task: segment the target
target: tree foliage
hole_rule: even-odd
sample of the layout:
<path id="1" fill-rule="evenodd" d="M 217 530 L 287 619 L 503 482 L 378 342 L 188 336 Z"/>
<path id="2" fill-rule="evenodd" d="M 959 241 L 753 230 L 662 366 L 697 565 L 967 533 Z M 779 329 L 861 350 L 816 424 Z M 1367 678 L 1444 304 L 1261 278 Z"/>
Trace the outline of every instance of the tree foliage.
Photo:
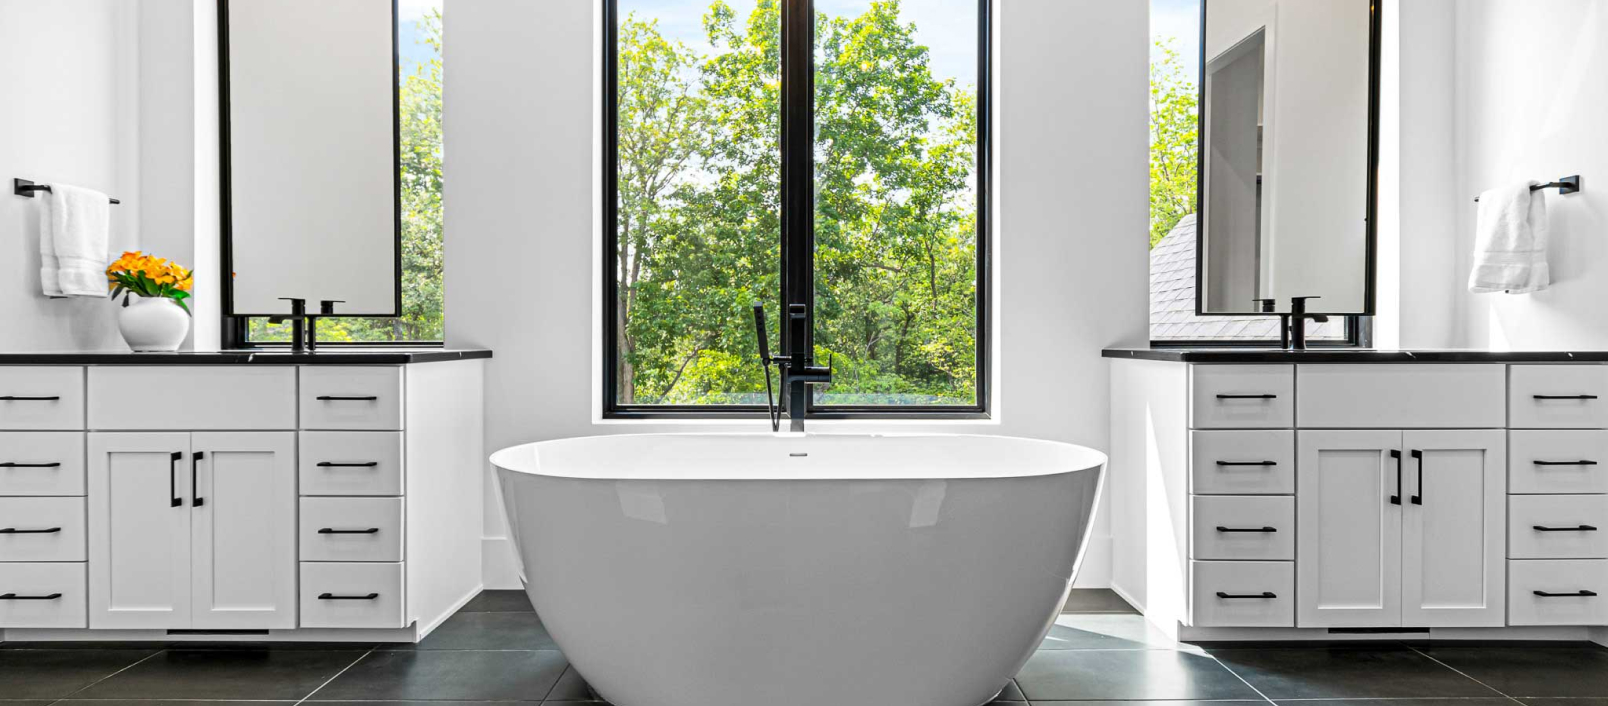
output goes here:
<path id="1" fill-rule="evenodd" d="M 1150 67 L 1151 114 L 1150 191 L 1150 244 L 1153 248 L 1184 216 L 1194 213 L 1196 208 L 1198 149 L 1198 87 L 1188 79 L 1172 38 L 1156 40 L 1156 53 Z"/>
<path id="2" fill-rule="evenodd" d="M 665 37 L 656 20 L 631 13 L 618 26 L 618 170 L 616 371 L 620 403 L 683 404 L 758 402 L 765 388 L 748 307 L 755 301 L 768 304 L 775 333 L 780 275 L 780 1 L 762 0 L 743 18 L 723 0 L 715 0 L 703 17 L 707 54 Z M 933 76 L 928 48 L 917 41 L 915 26 L 900 19 L 899 0 L 874 1 L 860 17 L 816 17 L 816 355 L 837 367 L 829 402 L 855 404 L 974 403 L 976 382 L 976 102 L 974 88 Z"/>

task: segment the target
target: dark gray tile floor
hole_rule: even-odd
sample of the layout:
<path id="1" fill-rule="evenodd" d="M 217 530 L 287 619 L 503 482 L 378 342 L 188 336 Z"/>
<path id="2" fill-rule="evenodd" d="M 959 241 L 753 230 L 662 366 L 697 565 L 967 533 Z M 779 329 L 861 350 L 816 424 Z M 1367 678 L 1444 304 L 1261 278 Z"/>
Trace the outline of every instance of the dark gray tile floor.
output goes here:
<path id="1" fill-rule="evenodd" d="M 1067 607 L 1090 612 L 1063 614 L 1041 647 L 995 702 L 1000 706 L 1132 706 L 1141 701 L 1158 706 L 1262 704 L 1328 706 L 1608 706 L 1608 649 L 1586 644 L 1463 645 L 1438 643 L 1224 644 L 1198 646 L 1173 643 L 1109 592 L 1078 592 Z M 220 702 L 290 706 L 603 706 L 558 649 L 521 592 L 495 591 L 480 595 L 418 645 L 210 643 L 0 643 L 0 706 L 220 706 Z"/>

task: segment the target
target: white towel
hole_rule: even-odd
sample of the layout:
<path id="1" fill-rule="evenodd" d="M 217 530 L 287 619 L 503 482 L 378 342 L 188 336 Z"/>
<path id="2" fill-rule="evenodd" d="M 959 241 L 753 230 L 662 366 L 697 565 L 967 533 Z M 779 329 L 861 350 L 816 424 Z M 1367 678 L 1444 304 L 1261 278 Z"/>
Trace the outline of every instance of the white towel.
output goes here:
<path id="1" fill-rule="evenodd" d="M 1551 284 L 1547 256 L 1549 230 L 1544 191 L 1533 191 L 1529 188 L 1536 183 L 1528 181 L 1490 190 L 1480 196 L 1477 220 L 1475 249 L 1468 287 L 1474 293 L 1506 292 L 1516 294 L 1542 291 Z"/>
<path id="2" fill-rule="evenodd" d="M 48 297 L 57 298 L 64 296 L 59 285 L 58 260 L 55 253 L 54 236 L 54 202 L 49 193 L 36 193 L 39 203 L 39 227 L 38 231 L 41 260 L 40 277 L 43 294 Z"/>
<path id="3" fill-rule="evenodd" d="M 105 297 L 108 291 L 105 269 L 108 261 L 110 207 L 108 195 L 97 191 L 61 184 L 53 184 L 49 199 L 53 201 L 51 208 L 53 254 L 57 262 L 57 279 L 61 293 L 68 296 Z"/>

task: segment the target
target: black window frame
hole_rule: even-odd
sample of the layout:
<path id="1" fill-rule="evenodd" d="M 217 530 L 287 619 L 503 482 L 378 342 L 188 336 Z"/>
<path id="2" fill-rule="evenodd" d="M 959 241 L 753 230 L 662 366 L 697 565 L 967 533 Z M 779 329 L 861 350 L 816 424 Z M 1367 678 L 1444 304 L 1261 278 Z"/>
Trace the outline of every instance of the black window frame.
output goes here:
<path id="1" fill-rule="evenodd" d="M 1374 0 L 1369 7 L 1369 113 L 1367 131 L 1367 177 L 1365 215 L 1365 278 L 1364 311 L 1359 313 L 1330 314 L 1314 313 L 1344 320 L 1344 339 L 1308 339 L 1308 347 L 1345 348 L 1367 348 L 1373 346 L 1373 319 L 1377 312 L 1377 276 L 1378 171 L 1380 155 L 1381 57 L 1383 39 L 1382 0 Z M 1200 317 L 1241 317 L 1255 314 L 1206 312 L 1200 283 L 1204 280 L 1205 258 L 1201 257 L 1205 240 L 1205 231 L 1199 221 L 1205 210 L 1205 188 L 1206 90 L 1205 69 L 1207 62 L 1207 7 L 1210 0 L 1199 0 L 1199 65 L 1202 73 L 1197 86 L 1197 133 L 1195 266 L 1195 316 Z M 1280 347 L 1279 339 L 1244 339 L 1234 340 L 1212 339 L 1151 339 L 1150 347 Z"/>
<path id="2" fill-rule="evenodd" d="M 781 242 L 781 284 L 775 302 L 766 306 L 773 320 L 781 316 L 789 300 L 809 302 L 808 346 L 814 343 L 814 74 L 814 0 L 779 0 L 781 4 Z M 991 262 L 990 244 L 992 135 L 992 0 L 978 0 L 978 40 L 976 186 L 976 403 L 971 405 L 818 405 L 812 397 L 805 417 L 812 420 L 985 420 L 990 418 Z M 616 365 L 620 352 L 616 329 L 618 280 L 613 255 L 618 251 L 618 0 L 602 0 L 602 191 L 603 223 L 601 280 L 603 297 L 600 331 L 604 361 L 602 373 L 602 416 L 607 419 L 765 419 L 768 415 L 765 405 L 626 405 L 618 403 Z M 789 350 L 787 326 L 781 326 L 782 350 Z"/>
<path id="3" fill-rule="evenodd" d="M 231 140 L 229 62 L 229 0 L 217 0 L 220 168 L 220 229 L 219 258 L 222 272 L 232 272 Z M 403 272 L 402 240 L 403 232 L 402 196 L 400 27 L 399 1 L 391 0 L 392 136 L 393 148 L 394 274 L 393 314 L 337 314 L 328 318 L 361 318 L 394 319 L 402 316 L 403 304 L 402 286 Z M 277 315 L 234 312 L 232 276 L 220 276 L 221 318 L 220 334 L 222 347 L 229 349 L 290 347 L 289 341 L 251 341 L 249 320 Z M 445 347 L 445 341 L 321 341 L 318 347 L 407 347 L 418 348 Z"/>

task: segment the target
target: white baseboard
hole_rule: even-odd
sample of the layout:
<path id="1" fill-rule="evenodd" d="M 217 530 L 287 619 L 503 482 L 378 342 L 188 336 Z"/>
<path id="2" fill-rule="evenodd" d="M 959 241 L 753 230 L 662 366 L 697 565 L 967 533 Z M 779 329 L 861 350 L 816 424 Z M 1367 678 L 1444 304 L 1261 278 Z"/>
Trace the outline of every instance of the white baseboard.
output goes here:
<path id="1" fill-rule="evenodd" d="M 1089 538 L 1083 559 L 1073 583 L 1073 588 L 1111 588 L 1113 539 L 1110 535 L 1096 535 Z"/>
<path id="2" fill-rule="evenodd" d="M 486 590 L 513 589 L 522 589 L 512 542 L 507 537 L 482 537 L 482 582 Z"/>

